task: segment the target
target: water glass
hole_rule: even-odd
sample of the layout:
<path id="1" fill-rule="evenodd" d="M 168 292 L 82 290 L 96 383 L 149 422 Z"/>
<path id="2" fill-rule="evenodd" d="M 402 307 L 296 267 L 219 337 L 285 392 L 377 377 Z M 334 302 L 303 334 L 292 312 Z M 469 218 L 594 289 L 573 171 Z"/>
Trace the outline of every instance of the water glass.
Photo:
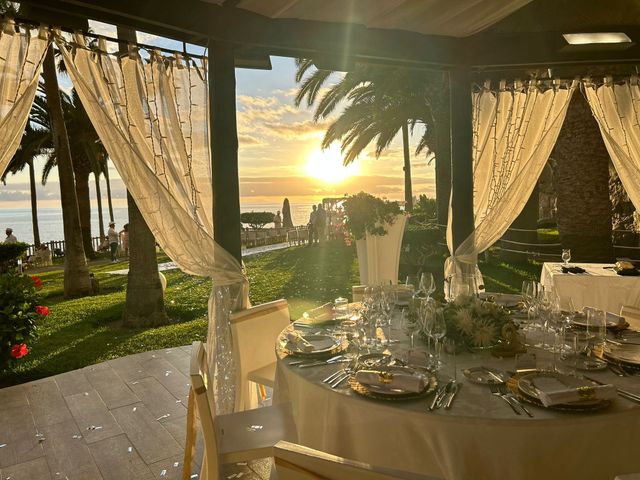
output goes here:
<path id="1" fill-rule="evenodd" d="M 562 252 L 562 258 L 565 267 L 568 267 L 569 263 L 569 262 L 571 259 L 571 250 L 569 249 L 563 249 Z"/>
<path id="2" fill-rule="evenodd" d="M 589 340 L 589 347 L 592 349 L 597 349 L 601 348 L 605 342 L 606 328 L 606 319 L 605 312 L 602 310 L 594 308 L 586 308 L 587 320 L 587 333 Z"/>
<path id="3" fill-rule="evenodd" d="M 441 366 L 440 355 L 441 357 L 441 340 L 445 337 L 446 333 L 446 325 L 444 317 L 443 309 L 435 309 L 433 315 L 433 323 L 430 334 L 435 341 L 435 355 L 434 366 L 436 370 Z"/>
<path id="4" fill-rule="evenodd" d="M 449 293 L 448 297 L 449 301 L 454 301 L 461 297 L 477 295 L 478 289 L 475 275 L 461 274 L 455 274 L 450 276 L 449 283 Z"/>
<path id="5" fill-rule="evenodd" d="M 349 316 L 349 303 L 347 299 L 342 297 L 340 297 L 334 300 L 335 315 L 339 318 Z"/>

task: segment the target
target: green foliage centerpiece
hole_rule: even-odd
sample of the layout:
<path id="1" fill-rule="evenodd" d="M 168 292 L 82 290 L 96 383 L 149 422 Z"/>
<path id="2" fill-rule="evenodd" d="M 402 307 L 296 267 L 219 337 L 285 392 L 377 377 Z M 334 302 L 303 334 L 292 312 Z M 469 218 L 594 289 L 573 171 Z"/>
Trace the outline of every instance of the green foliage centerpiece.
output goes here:
<path id="1" fill-rule="evenodd" d="M 356 240 L 364 239 L 367 233 L 371 235 L 384 236 L 387 232 L 383 226 L 393 224 L 397 215 L 401 213 L 400 207 L 398 203 L 384 200 L 364 192 L 359 193 L 347 197 L 343 204 L 345 219 L 344 226 Z"/>

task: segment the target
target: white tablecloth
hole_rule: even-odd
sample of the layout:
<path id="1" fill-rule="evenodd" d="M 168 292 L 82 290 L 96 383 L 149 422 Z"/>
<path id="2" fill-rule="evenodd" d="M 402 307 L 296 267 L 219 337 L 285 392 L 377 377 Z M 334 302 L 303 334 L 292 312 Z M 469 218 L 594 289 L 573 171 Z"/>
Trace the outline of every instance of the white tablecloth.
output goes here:
<path id="1" fill-rule="evenodd" d="M 430 398 L 407 402 L 389 402 L 366 399 L 349 390 L 348 385 L 333 391 L 320 380 L 344 365 L 336 365 L 300 369 L 289 365 L 289 360 L 280 350 L 274 397 L 275 402 L 292 402 L 300 443 L 330 453 L 378 465 L 430 475 L 451 480 L 534 480 L 564 480 L 575 479 L 610 480 L 623 473 L 640 472 L 640 406 L 618 397 L 606 411 L 587 414 L 556 412 L 530 406 L 535 417 L 516 416 L 502 400 L 491 395 L 488 387 L 470 383 L 460 374 L 463 385 L 452 409 L 428 412 L 427 405 Z M 511 370 L 515 361 L 495 359 L 486 353 L 481 355 L 458 356 L 458 370 L 467 365 L 493 366 Z M 607 371 L 591 374 L 595 378 L 617 384 L 640 393 L 640 377 L 617 378 Z M 402 350 L 404 343 L 391 345 Z"/>
<path id="2" fill-rule="evenodd" d="M 571 266 L 578 266 L 586 270 L 586 273 L 578 274 L 562 273 L 561 263 L 544 263 L 542 270 L 540 283 L 546 287 L 553 287 L 562 300 L 562 308 L 568 308 L 568 299 L 571 298 L 575 308 L 581 310 L 585 305 L 616 313 L 619 313 L 622 305 L 640 306 L 640 276 L 619 276 L 610 268 L 612 264 L 571 264 Z"/>

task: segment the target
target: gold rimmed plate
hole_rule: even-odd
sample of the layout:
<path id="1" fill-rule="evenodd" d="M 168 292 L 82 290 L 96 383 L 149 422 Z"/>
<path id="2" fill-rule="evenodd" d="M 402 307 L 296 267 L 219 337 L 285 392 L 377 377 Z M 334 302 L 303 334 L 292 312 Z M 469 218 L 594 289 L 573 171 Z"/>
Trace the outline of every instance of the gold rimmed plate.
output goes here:
<path id="1" fill-rule="evenodd" d="M 430 373 L 424 372 L 408 367 L 387 367 L 379 370 L 382 372 L 396 372 L 407 373 L 417 375 L 424 375 L 426 380 L 426 386 L 421 392 L 412 392 L 397 388 L 387 387 L 380 385 L 375 385 L 363 384 L 357 381 L 354 376 L 350 377 L 348 381 L 350 386 L 353 391 L 365 397 L 382 400 L 395 401 L 401 401 L 419 399 L 427 396 L 436 390 L 438 384 L 436 376 Z"/>
<path id="2" fill-rule="evenodd" d="M 348 345 L 348 341 L 328 335 L 306 335 L 302 337 L 312 346 L 310 348 L 305 346 L 304 342 L 296 342 L 286 341 L 283 346 L 283 349 L 286 354 L 296 356 L 308 356 L 310 357 L 328 355 L 334 355 L 347 349 Z"/>
<path id="3" fill-rule="evenodd" d="M 613 344 L 606 343 L 602 352 L 602 357 L 609 362 L 623 364 L 632 368 L 640 369 L 640 345 L 631 344 L 611 345 Z"/>
<path id="4" fill-rule="evenodd" d="M 585 387 L 598 385 L 597 383 L 590 380 L 573 377 L 554 372 L 546 371 L 537 371 L 533 372 L 524 372 L 515 375 L 508 380 L 507 385 L 511 391 L 518 399 L 539 407 L 562 411 L 575 412 L 588 412 L 600 410 L 611 405 L 611 400 L 597 399 L 587 399 L 575 402 L 554 405 L 545 407 L 539 397 L 539 391 L 536 386 L 536 381 L 545 378 L 552 378 L 569 387 Z"/>

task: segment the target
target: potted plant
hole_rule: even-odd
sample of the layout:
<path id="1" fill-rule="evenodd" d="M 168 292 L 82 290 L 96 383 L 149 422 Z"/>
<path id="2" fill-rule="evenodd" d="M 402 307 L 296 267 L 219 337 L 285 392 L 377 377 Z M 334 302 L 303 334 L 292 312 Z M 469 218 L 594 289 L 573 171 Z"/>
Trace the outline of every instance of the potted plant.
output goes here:
<path id="1" fill-rule="evenodd" d="M 345 198 L 343 205 L 345 218 L 344 227 L 356 242 L 360 271 L 360 282 L 364 285 L 391 281 L 394 285 L 397 281 L 400 253 L 406 218 L 401 211 L 398 203 L 384 200 L 363 192 Z"/>

